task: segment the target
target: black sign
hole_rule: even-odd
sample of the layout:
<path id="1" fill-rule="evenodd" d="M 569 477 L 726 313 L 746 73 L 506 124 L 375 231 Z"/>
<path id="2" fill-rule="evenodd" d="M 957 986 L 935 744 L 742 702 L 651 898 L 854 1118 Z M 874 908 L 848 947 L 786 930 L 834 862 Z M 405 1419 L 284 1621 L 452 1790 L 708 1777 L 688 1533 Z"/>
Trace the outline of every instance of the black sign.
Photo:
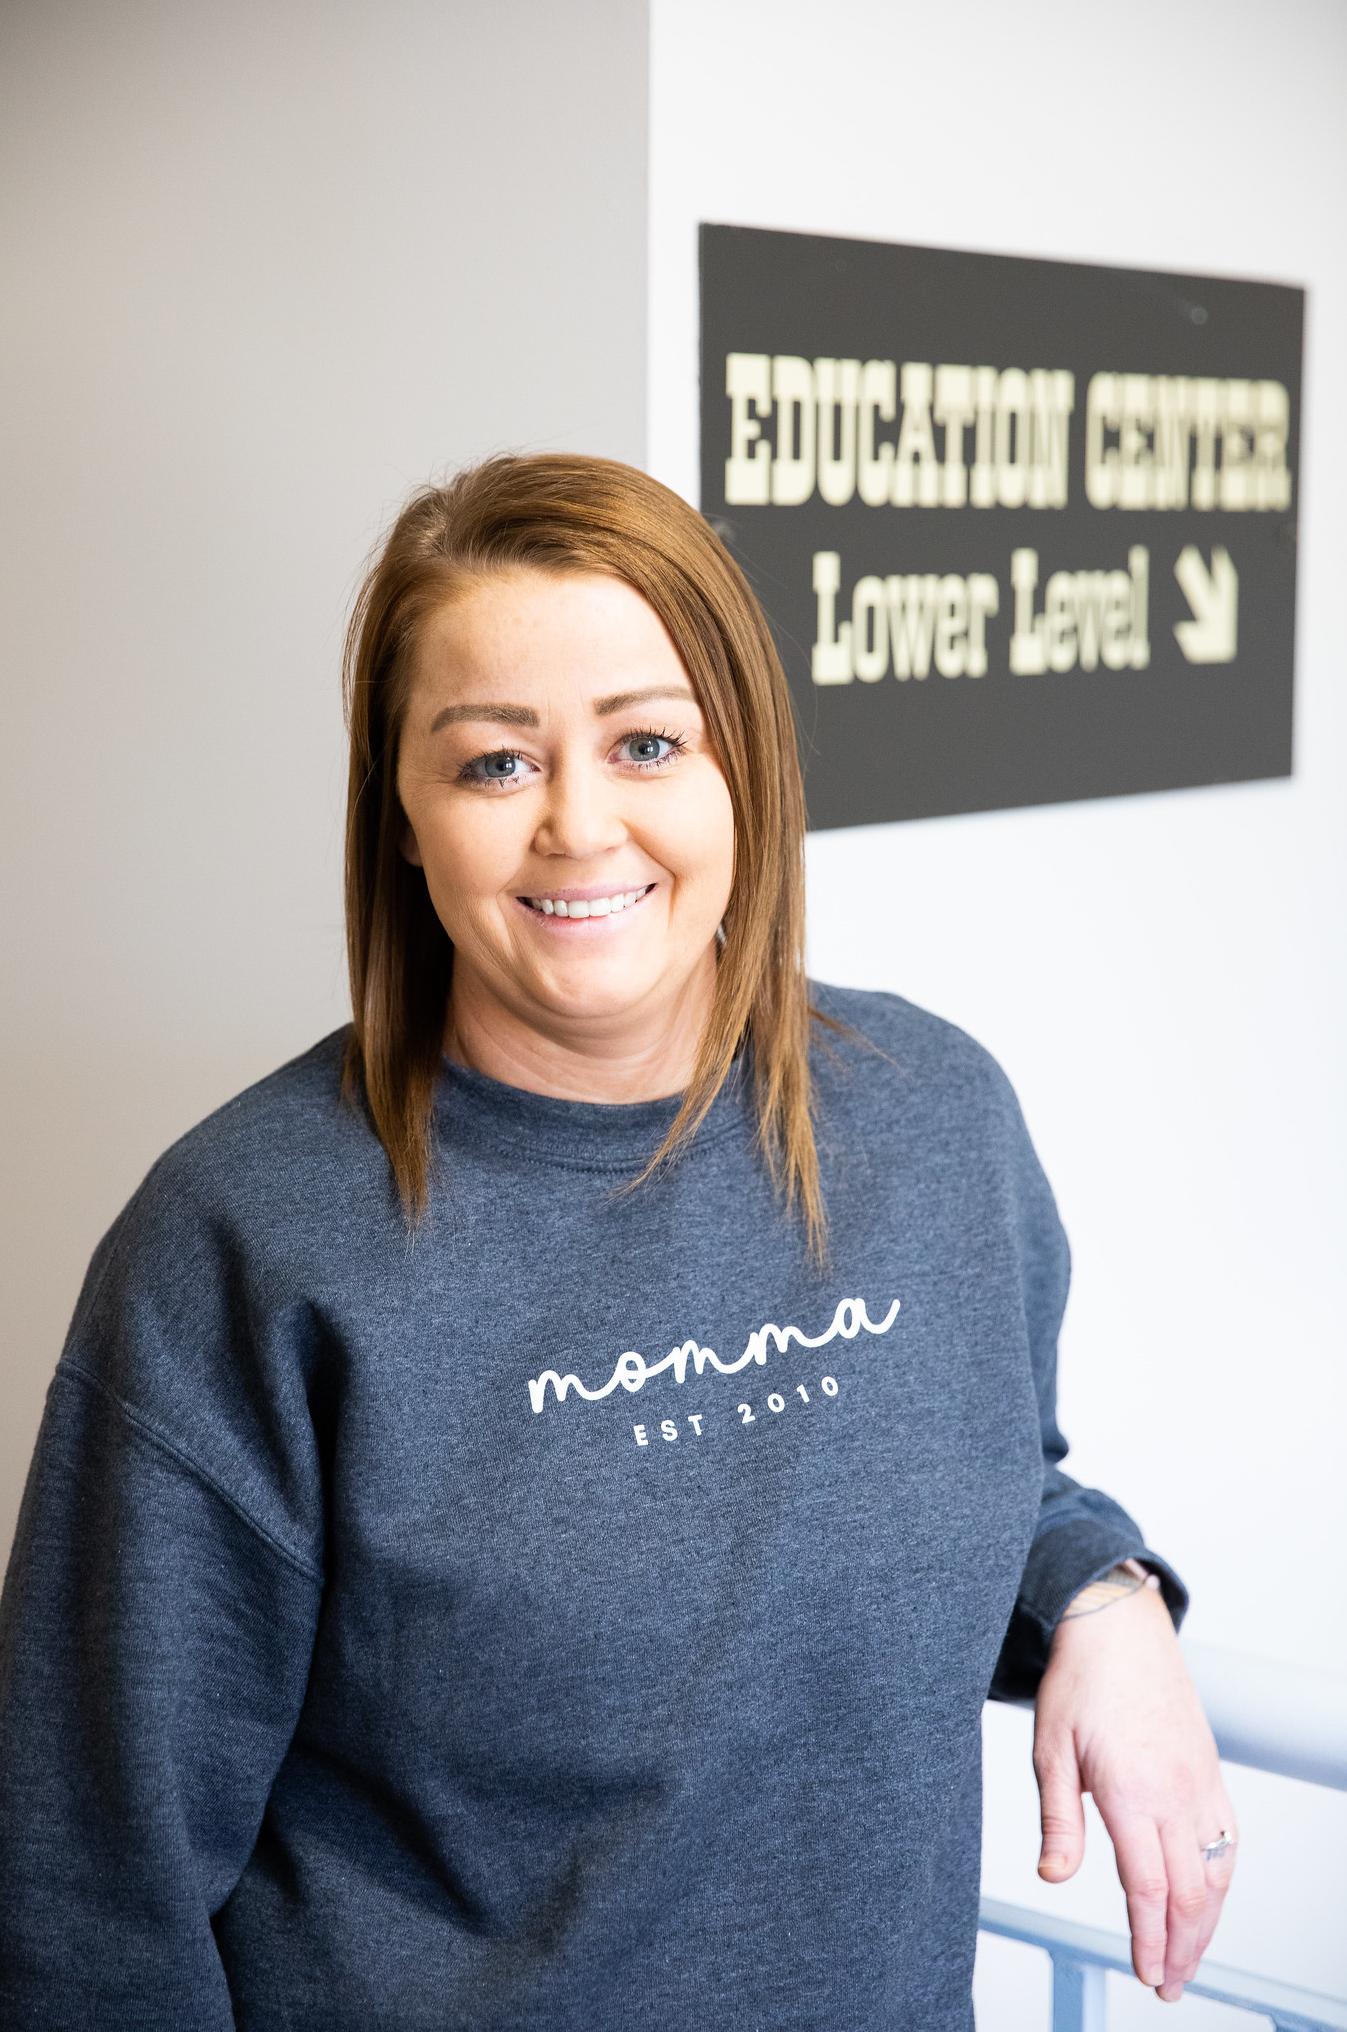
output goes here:
<path id="1" fill-rule="evenodd" d="M 796 703 L 811 829 L 1287 776 L 1291 774 L 1299 433 L 1304 290 L 1284 284 L 1109 267 L 708 224 L 701 225 L 701 508 L 734 553 L 768 615 Z"/>

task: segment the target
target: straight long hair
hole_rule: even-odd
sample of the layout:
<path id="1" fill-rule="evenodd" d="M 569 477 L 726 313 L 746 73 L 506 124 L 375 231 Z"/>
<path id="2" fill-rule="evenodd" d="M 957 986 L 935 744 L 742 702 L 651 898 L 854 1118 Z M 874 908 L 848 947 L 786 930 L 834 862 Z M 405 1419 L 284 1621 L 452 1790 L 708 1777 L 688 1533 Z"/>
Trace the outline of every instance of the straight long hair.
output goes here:
<path id="1" fill-rule="evenodd" d="M 788 1212 L 802 1211 L 811 1255 L 820 1267 L 830 1255 L 814 1131 L 809 1048 L 812 1024 L 872 1043 L 809 999 L 805 966 L 805 801 L 789 688 L 765 615 L 744 574 L 705 518 L 673 491 L 630 464 L 582 454 L 501 452 L 461 470 L 445 484 L 424 486 L 406 502 L 366 569 L 348 624 L 342 662 L 343 709 L 350 742 L 344 879 L 347 950 L 353 1017 L 342 1064 L 342 1099 L 363 1103 L 386 1155 L 412 1235 L 429 1208 L 435 1090 L 441 1073 L 454 948 L 433 908 L 424 874 L 398 850 L 404 817 L 396 786 L 399 743 L 422 627 L 429 616 L 493 575 L 523 568 L 546 573 L 606 573 L 632 586 L 659 616 L 680 655 L 706 720 L 733 805 L 734 882 L 724 915 L 712 1004 L 689 1085 L 664 1140 L 622 1192 L 635 1190 L 690 1143 L 747 1038 L 752 1044 L 757 1143 Z"/>

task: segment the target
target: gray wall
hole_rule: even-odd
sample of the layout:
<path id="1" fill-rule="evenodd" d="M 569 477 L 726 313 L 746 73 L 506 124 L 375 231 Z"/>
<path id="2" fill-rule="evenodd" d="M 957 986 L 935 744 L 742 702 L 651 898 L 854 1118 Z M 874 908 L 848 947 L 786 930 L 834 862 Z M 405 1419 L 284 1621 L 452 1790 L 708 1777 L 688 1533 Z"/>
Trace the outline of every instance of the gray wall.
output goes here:
<path id="1" fill-rule="evenodd" d="M 344 748 L 338 673 L 343 622 L 367 550 L 412 485 L 494 448 L 571 447 L 644 463 L 648 12 L 640 0 L 493 0 L 493 4 L 90 5 L 45 1 L 7 8 L 0 30 L 0 230 L 6 286 L 0 532 L 7 725 L 2 757 L 5 891 L 5 1359 L 0 1437 L 0 1546 L 6 1554 L 43 1399 L 92 1245 L 162 1149 L 194 1120 L 349 1016 L 339 905 Z"/>

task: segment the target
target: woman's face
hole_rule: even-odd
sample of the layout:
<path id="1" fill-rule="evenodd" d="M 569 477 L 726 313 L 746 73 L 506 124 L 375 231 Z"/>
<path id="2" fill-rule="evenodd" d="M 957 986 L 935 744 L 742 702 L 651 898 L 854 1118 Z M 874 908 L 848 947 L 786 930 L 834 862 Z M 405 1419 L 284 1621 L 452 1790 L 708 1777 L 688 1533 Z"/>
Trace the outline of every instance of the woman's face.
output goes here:
<path id="1" fill-rule="evenodd" d="M 400 848 L 424 872 L 434 909 L 455 948 L 454 993 L 503 1005 L 514 1020 L 554 1034 L 570 1021 L 607 1030 L 627 1017 L 648 1033 L 686 1007 L 687 990 L 708 994 L 715 970 L 714 935 L 733 886 L 734 834 L 730 795 L 685 668 L 658 615 L 631 586 L 599 573 L 554 575 L 514 568 L 432 614 L 423 628 L 399 749 L 397 787 L 406 821 Z M 546 913 L 524 901 L 575 891 L 627 898 L 583 917 Z"/>

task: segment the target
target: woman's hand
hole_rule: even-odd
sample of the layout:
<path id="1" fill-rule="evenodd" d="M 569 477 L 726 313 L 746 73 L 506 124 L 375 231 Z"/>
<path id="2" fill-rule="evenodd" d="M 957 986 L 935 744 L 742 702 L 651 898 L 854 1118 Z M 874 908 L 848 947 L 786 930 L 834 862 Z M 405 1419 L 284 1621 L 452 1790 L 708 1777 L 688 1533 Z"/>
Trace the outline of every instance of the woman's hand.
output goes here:
<path id="1" fill-rule="evenodd" d="M 1040 1792 L 1043 1842 L 1039 1870 L 1046 1881 L 1062 1882 L 1078 1868 L 1084 1849 L 1083 1792 L 1090 1792 L 1114 1844 L 1119 1875 L 1126 1896 L 1135 1973 L 1166 2001 L 1177 2001 L 1211 1940 L 1233 1872 L 1235 1848 L 1208 1862 L 1199 1851 L 1224 1830 L 1237 1836 L 1235 1816 L 1224 1786 L 1216 1744 L 1160 1593 L 1144 1585 L 1127 1594 L 1098 1582 L 1076 1595 L 1054 1633 L 1048 1664 L 1036 1698 L 1033 1761 Z"/>

